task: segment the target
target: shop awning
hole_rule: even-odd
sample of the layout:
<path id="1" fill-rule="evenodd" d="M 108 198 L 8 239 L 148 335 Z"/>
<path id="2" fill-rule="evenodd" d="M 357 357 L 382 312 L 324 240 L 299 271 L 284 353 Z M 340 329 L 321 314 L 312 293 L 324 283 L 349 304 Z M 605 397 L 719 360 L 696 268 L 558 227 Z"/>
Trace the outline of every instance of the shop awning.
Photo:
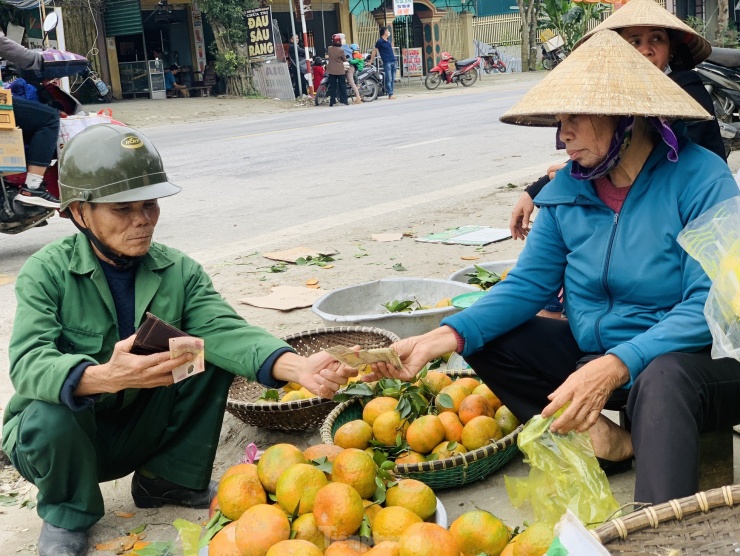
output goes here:
<path id="1" fill-rule="evenodd" d="M 106 36 L 110 37 L 143 33 L 140 0 L 107 0 L 104 14 L 105 30 Z"/>
<path id="2" fill-rule="evenodd" d="M 12 6 L 16 8 L 26 10 L 39 8 L 40 4 L 39 0 L 3 0 L 3 2 Z M 51 0 L 44 0 L 44 5 L 49 5 L 51 2 Z"/>

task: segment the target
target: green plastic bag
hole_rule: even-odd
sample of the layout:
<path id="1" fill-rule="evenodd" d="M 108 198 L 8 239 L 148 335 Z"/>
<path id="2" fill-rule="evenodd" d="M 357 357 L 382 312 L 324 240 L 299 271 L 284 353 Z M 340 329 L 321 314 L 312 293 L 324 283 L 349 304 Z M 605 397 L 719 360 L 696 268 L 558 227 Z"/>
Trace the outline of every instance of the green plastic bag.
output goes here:
<path id="1" fill-rule="evenodd" d="M 716 205 L 686 226 L 678 236 L 678 242 L 688 254 L 698 261 L 713 283 L 703 310 L 713 338 L 712 358 L 730 357 L 740 361 L 740 197 L 735 197 Z"/>
<path id="2" fill-rule="evenodd" d="M 506 489 L 513 505 L 518 508 L 527 502 L 531 505 L 536 521 L 542 521 L 553 527 L 569 508 L 580 521 L 587 525 L 597 525 L 607 520 L 619 509 L 619 505 L 614 498 L 607 479 L 595 458 L 589 434 L 572 431 L 564 435 L 550 433 L 550 426 L 562 410 L 548 420 L 536 415 L 525 426 L 518 436 L 518 447 L 526 456 L 525 460 L 531 467 L 528 478 L 514 478 L 505 476 Z"/>

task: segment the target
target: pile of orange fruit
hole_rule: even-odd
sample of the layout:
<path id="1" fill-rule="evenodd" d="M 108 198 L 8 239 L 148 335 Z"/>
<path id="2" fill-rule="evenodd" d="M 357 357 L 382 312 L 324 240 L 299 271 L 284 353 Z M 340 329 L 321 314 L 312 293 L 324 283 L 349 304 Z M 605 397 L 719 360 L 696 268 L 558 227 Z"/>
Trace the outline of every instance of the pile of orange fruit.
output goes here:
<path id="1" fill-rule="evenodd" d="M 432 371 L 419 380 L 435 396 L 429 413 L 413 419 L 403 419 L 397 408 L 398 400 L 392 397 L 382 396 L 376 397 L 367 402 L 363 409 L 362 418 L 347 422 L 337 429 L 333 439 L 335 444 L 343 448 L 353 448 L 363 450 L 373 450 L 372 446 L 396 446 L 399 434 L 409 449 L 395 459 L 396 463 L 414 463 L 447 458 L 483 447 L 509 434 L 519 426 L 518 420 L 501 402 L 488 386 L 473 377 L 466 377 L 455 380 L 445 373 Z"/>
<path id="2" fill-rule="evenodd" d="M 212 510 L 218 510 L 231 521 L 209 542 L 209 556 L 355 556 L 365 554 L 369 556 L 476 556 L 480 555 L 531 556 L 546 551 L 536 552 L 545 544 L 543 538 L 535 537 L 536 547 L 521 534 L 512 543 L 510 529 L 490 513 L 478 510 L 465 513 L 453 522 L 449 530 L 432 521 L 436 511 L 436 496 L 430 487 L 411 478 L 388 483 L 383 504 L 372 502 L 376 489 L 377 468 L 371 456 L 363 450 L 324 444 L 310 447 L 303 451 L 290 444 L 277 444 L 267 449 L 256 464 L 246 463 L 230 467 L 221 478 Z M 331 473 L 326 472 L 320 465 L 331 462 Z"/>

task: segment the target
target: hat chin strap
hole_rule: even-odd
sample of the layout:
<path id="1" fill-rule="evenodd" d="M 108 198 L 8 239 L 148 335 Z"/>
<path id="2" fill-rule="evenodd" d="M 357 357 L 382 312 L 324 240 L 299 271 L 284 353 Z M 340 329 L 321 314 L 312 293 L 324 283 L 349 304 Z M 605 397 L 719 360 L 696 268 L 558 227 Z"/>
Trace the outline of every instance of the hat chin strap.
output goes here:
<path id="1" fill-rule="evenodd" d="M 129 257 L 115 254 L 112 250 L 96 237 L 89 228 L 84 227 L 78 223 L 72 211 L 70 209 L 69 216 L 73 223 L 77 228 L 95 247 L 104 257 L 113 262 L 114 266 L 123 270 L 130 269 L 143 258 L 139 256 L 135 257 Z"/>

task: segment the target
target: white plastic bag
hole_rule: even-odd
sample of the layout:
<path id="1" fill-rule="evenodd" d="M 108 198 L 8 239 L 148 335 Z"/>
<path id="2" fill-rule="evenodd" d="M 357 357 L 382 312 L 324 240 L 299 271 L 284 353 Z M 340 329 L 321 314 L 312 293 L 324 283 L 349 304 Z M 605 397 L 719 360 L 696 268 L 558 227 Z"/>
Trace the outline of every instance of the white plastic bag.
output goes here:
<path id="1" fill-rule="evenodd" d="M 59 153 L 63 149 L 65 144 L 73 137 L 88 127 L 98 124 L 107 123 L 112 123 L 112 117 L 105 114 L 99 113 L 97 114 L 80 114 L 69 116 L 65 118 L 60 118 L 60 125 L 57 146 Z"/>

